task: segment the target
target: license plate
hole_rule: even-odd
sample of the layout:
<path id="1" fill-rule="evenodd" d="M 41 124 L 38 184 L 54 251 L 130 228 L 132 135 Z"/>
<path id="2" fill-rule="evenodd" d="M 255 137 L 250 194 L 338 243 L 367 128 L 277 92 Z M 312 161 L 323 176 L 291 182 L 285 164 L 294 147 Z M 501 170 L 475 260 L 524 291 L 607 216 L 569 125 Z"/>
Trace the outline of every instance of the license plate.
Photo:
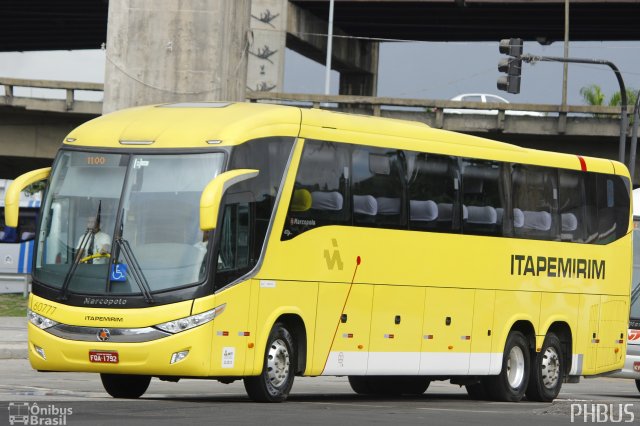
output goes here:
<path id="1" fill-rule="evenodd" d="M 89 351 L 89 361 L 93 363 L 113 363 L 115 364 L 119 362 L 118 352 L 114 351 Z"/>

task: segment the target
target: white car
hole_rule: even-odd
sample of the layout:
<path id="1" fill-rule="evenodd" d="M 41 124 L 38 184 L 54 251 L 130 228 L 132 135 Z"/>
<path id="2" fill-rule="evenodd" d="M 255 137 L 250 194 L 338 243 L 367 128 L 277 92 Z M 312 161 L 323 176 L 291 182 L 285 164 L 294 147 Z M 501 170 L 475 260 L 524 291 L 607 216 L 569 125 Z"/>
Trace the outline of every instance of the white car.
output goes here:
<path id="1" fill-rule="evenodd" d="M 474 93 L 472 94 L 461 94 L 450 99 L 453 101 L 473 102 L 490 103 L 494 103 L 509 104 L 509 101 L 497 95 Z M 493 115 L 497 115 L 499 110 L 487 110 L 465 109 L 456 109 L 446 108 L 442 111 L 445 113 L 458 114 L 470 114 Z M 546 115 L 543 113 L 532 111 L 522 111 L 506 110 L 504 114 L 511 115 L 532 116 L 541 117 Z"/>

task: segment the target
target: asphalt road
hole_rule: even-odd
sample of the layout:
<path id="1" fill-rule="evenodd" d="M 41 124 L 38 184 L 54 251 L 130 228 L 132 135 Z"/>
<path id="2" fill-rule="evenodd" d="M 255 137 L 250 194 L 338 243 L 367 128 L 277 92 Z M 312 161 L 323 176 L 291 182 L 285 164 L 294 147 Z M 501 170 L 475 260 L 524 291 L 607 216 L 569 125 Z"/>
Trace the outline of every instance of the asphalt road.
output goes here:
<path id="1" fill-rule="evenodd" d="M 558 425 L 604 423 L 640 423 L 640 394 L 632 381 L 606 378 L 584 379 L 578 384 L 565 384 L 559 398 L 552 403 L 523 402 L 517 403 L 502 403 L 470 400 L 464 389 L 446 382 L 434 382 L 421 397 L 377 398 L 359 396 L 352 392 L 346 379 L 338 377 L 297 378 L 288 402 L 278 404 L 263 404 L 250 402 L 240 381 L 227 385 L 205 380 L 182 380 L 178 383 L 168 383 L 153 379 L 148 392 L 140 400 L 114 400 L 104 393 L 98 375 L 73 373 L 39 373 L 32 370 L 26 360 L 0 360 L 0 425 L 10 424 L 10 415 L 19 415 L 13 418 L 15 425 L 27 413 L 29 424 L 92 425 L 260 425 L 516 425 Z"/>

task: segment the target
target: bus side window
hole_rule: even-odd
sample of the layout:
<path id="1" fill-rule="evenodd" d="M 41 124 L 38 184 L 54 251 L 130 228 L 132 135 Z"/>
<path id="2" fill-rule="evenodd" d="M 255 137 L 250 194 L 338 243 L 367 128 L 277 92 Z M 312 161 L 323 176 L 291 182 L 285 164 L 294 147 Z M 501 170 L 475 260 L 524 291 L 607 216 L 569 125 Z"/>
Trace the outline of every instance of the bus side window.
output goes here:
<path id="1" fill-rule="evenodd" d="M 500 181 L 501 164 L 497 162 L 471 159 L 464 159 L 462 171 L 463 205 L 467 211 L 467 216 L 463 222 L 463 229 L 465 234 L 490 235 L 501 235 L 504 212 L 502 188 Z"/>
<path id="2" fill-rule="evenodd" d="M 320 226 L 333 225 L 350 225 L 348 188 L 350 145 L 323 141 L 307 140 L 301 158 L 281 240 L 287 240 L 293 238 L 300 234 Z"/>
<path id="3" fill-rule="evenodd" d="M 559 203 L 560 225 L 560 236 L 562 241 L 584 242 L 587 229 L 587 217 L 584 181 L 585 173 L 577 171 L 560 169 L 559 172 Z"/>
<path id="4" fill-rule="evenodd" d="M 353 216 L 355 225 L 391 228 L 406 228 L 405 222 L 404 193 L 404 167 L 402 157 L 397 150 L 368 147 L 354 149 L 352 160 L 352 166 L 353 178 L 352 182 L 353 202 Z"/>
<path id="5" fill-rule="evenodd" d="M 249 271 L 252 265 L 250 257 L 251 241 L 251 236 L 250 203 L 237 203 L 225 205 L 220 231 L 219 244 L 215 278 L 216 288 L 220 288 L 240 277 Z"/>
<path id="6" fill-rule="evenodd" d="M 598 236 L 596 242 L 598 244 L 607 244 L 626 234 L 628 226 L 629 214 L 629 182 L 622 177 L 613 175 L 595 174 L 597 221 Z"/>
<path id="7" fill-rule="evenodd" d="M 517 220 L 514 213 L 514 233 L 516 237 L 536 239 L 555 240 L 558 235 L 557 200 L 557 186 L 556 182 L 557 172 L 553 169 L 537 166 L 515 164 L 512 170 L 512 195 L 514 212 L 521 212 L 522 220 Z"/>
<path id="8" fill-rule="evenodd" d="M 454 159 L 450 157 L 434 154 L 407 152 L 407 176 L 408 186 L 407 191 L 409 202 L 409 229 L 445 232 L 450 232 L 460 228 L 455 224 L 460 223 L 460 217 L 459 194 L 459 181 Z"/>

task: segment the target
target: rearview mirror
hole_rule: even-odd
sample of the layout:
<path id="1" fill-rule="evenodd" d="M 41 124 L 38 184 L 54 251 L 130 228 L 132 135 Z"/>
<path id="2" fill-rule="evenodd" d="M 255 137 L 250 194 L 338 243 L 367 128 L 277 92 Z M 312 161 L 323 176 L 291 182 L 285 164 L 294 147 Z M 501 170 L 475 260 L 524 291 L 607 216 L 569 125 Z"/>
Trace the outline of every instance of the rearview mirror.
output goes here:
<path id="1" fill-rule="evenodd" d="M 18 226 L 20 193 L 31 184 L 48 178 L 51 171 L 51 167 L 49 167 L 31 171 L 24 174 L 15 179 L 6 190 L 5 195 L 5 225 L 11 227 L 15 228 Z"/>
<path id="2" fill-rule="evenodd" d="M 254 169 L 238 169 L 225 172 L 217 176 L 208 183 L 202 193 L 200 201 L 200 226 L 201 230 L 206 231 L 215 229 L 218 221 L 218 213 L 222 197 L 227 189 L 233 185 L 240 182 L 254 177 L 258 175 L 259 171 Z"/>

